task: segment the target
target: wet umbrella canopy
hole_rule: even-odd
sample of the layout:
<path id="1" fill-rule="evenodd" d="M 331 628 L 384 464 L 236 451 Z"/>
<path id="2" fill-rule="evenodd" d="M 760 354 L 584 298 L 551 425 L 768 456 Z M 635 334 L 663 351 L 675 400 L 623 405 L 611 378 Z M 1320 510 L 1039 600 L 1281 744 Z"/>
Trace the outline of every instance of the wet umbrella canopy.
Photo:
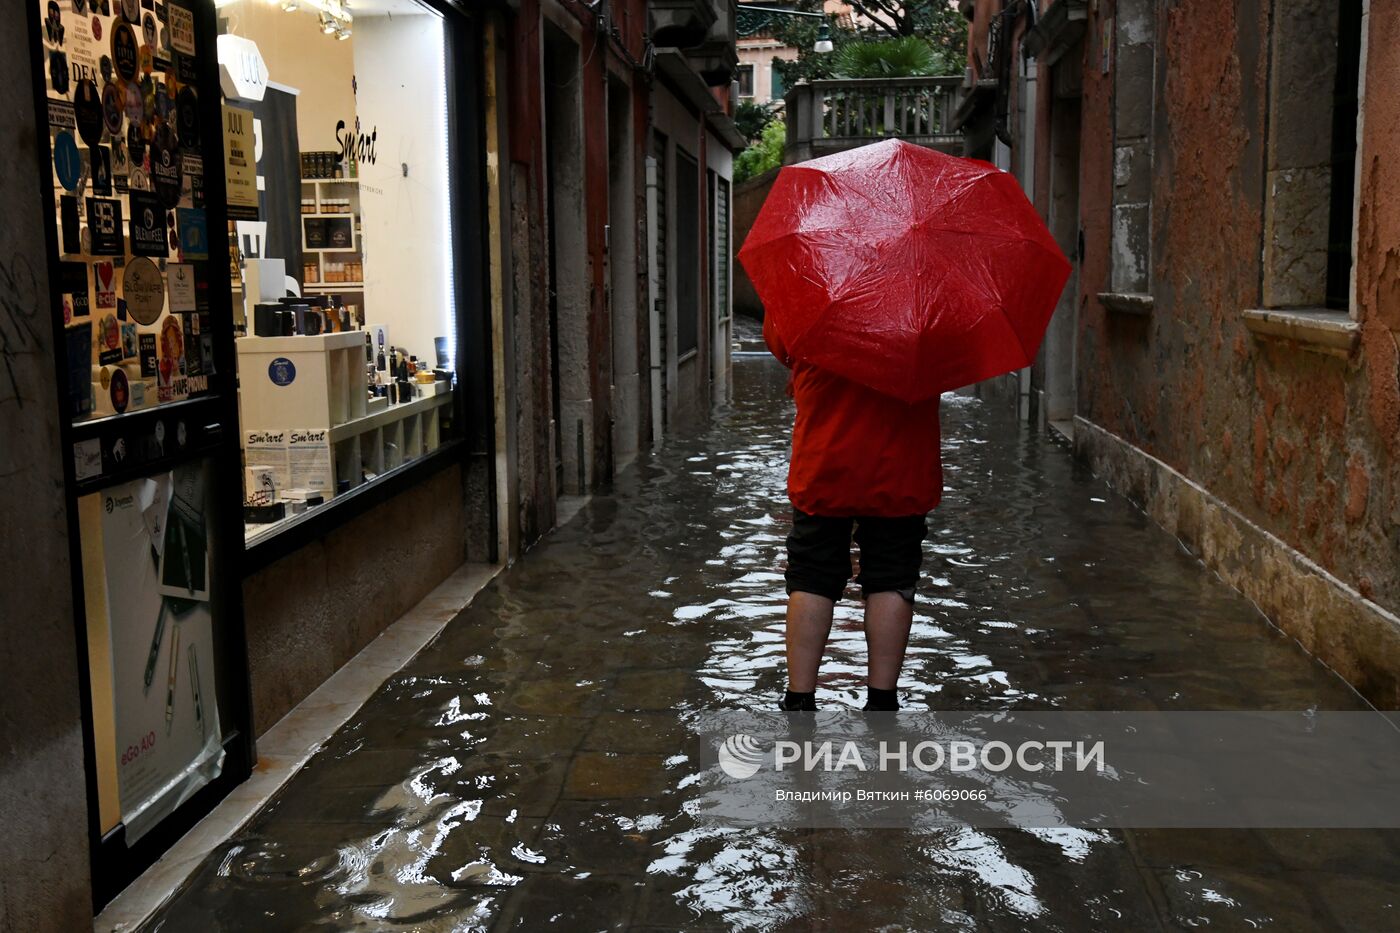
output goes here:
<path id="1" fill-rule="evenodd" d="M 1071 268 L 1013 176 L 984 162 L 958 158 L 895 139 L 783 168 L 738 255 L 779 335 L 793 357 L 910 403 L 1031 364 Z"/>

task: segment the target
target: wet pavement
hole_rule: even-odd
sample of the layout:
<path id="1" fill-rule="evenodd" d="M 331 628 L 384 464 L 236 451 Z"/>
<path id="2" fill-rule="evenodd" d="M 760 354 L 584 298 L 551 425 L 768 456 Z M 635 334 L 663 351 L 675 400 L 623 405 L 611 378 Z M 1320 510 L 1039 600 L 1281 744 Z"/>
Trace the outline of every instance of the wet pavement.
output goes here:
<path id="1" fill-rule="evenodd" d="M 1380 930 L 1400 928 L 1400 841 L 1394 833 L 1354 831 L 948 831 L 726 830 L 697 824 L 685 812 L 696 767 L 685 719 L 703 708 L 771 709 L 783 685 L 781 551 L 789 517 L 783 490 L 790 410 L 783 369 L 770 359 L 735 359 L 736 402 L 704 431 L 644 460 L 487 587 L 413 662 L 391 679 L 247 827 L 214 853 L 145 929 L 171 931 L 615 929 L 910 930 Z M 1352 709 L 1363 703 L 1129 504 L 1073 464 L 1067 450 L 975 400 L 951 396 L 944 400 L 946 495 L 931 521 L 924 576 L 901 693 L 906 709 Z M 826 707 L 863 701 L 864 646 L 856 600 L 841 602 L 817 698 Z"/>

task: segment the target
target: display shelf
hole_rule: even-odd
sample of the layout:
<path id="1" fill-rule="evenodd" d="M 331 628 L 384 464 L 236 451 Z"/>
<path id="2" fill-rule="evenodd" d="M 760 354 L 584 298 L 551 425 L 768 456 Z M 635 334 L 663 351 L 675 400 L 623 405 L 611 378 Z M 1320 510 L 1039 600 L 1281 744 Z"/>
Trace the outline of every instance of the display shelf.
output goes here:
<path id="1" fill-rule="evenodd" d="M 396 421 L 402 421 L 411 417 L 434 411 L 438 408 L 450 402 L 452 397 L 450 392 L 444 392 L 395 405 L 333 427 L 330 435 L 332 443 L 337 443 L 343 440 L 381 428 Z"/>

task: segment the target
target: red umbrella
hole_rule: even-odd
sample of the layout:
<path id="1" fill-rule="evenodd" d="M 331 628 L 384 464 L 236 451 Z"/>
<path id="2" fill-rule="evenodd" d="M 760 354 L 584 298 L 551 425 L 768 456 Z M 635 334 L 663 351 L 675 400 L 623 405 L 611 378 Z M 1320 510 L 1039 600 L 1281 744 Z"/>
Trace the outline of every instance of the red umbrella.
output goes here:
<path id="1" fill-rule="evenodd" d="M 958 158 L 895 139 L 783 168 L 738 255 L 782 339 L 794 357 L 910 403 L 1029 365 L 1033 361 L 1071 267 L 1012 176 L 982 161 Z"/>

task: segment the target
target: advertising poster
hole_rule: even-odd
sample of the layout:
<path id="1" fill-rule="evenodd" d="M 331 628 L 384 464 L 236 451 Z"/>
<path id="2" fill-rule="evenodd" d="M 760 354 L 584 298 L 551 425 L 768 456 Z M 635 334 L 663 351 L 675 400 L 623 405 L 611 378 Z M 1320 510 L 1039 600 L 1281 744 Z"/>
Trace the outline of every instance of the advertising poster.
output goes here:
<path id="1" fill-rule="evenodd" d="M 196 462 L 179 466 L 170 472 L 116 486 L 95 494 L 100 526 L 100 567 L 88 566 L 88 625 L 95 636 L 104 628 L 110 681 L 111 756 L 116 759 L 102 764 L 113 772 L 128 844 L 137 840 L 194 793 L 219 775 L 223 764 L 210 610 L 206 464 Z M 103 705 L 95 689 L 94 706 Z"/>
<path id="2" fill-rule="evenodd" d="M 226 188 L 229 219 L 237 220 L 258 220 L 258 202 L 253 115 L 250 110 L 224 105 L 222 109 L 223 118 Z"/>

